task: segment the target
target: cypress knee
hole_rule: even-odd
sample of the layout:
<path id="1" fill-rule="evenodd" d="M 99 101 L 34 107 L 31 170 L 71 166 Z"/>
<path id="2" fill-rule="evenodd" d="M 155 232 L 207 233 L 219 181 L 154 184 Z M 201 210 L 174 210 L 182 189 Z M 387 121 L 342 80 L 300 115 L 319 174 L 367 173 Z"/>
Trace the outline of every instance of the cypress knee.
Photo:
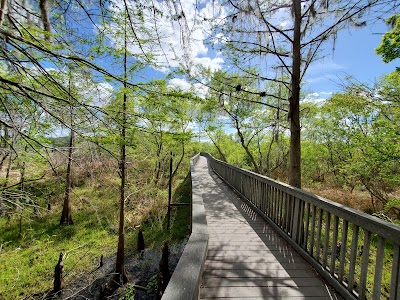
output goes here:
<path id="1" fill-rule="evenodd" d="M 59 260 L 56 266 L 55 267 L 54 276 L 54 280 L 53 293 L 55 294 L 59 294 L 63 288 L 63 253 L 60 253 Z"/>
<path id="2" fill-rule="evenodd" d="M 164 292 L 167 286 L 171 276 L 170 274 L 169 267 L 169 261 L 168 263 L 169 257 L 169 251 L 168 242 L 165 242 L 164 245 L 162 252 L 162 256 L 159 265 L 160 271 L 162 275 L 162 291 Z"/>
<path id="3" fill-rule="evenodd" d="M 145 250 L 145 246 L 143 233 L 141 228 L 139 228 L 138 236 L 137 241 L 137 250 L 139 253 L 144 251 Z"/>

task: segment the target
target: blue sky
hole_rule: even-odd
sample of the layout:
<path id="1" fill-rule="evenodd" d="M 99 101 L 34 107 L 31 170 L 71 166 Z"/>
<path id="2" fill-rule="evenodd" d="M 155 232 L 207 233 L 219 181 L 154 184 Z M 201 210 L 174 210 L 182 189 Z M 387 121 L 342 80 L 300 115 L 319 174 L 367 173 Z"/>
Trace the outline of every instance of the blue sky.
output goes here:
<path id="1" fill-rule="evenodd" d="M 313 93 L 313 99 L 326 99 L 333 92 L 342 90 L 341 81 L 345 76 L 353 76 L 356 80 L 373 84 L 375 80 L 383 75 L 393 71 L 398 63 L 396 61 L 389 64 L 383 63 L 380 56 L 375 54 L 375 49 L 380 43 L 382 34 L 389 29 L 384 22 L 380 21 L 370 24 L 363 28 L 353 28 L 340 31 L 336 40 L 335 51 L 333 51 L 330 42 L 325 42 L 325 58 L 312 63 L 304 79 L 303 91 Z M 204 19 L 215 20 L 215 15 L 225 15 L 224 8 L 220 6 L 221 11 L 216 12 L 218 5 L 214 6 L 212 1 L 187 0 L 182 2 L 182 9 L 185 13 L 187 24 L 190 29 L 190 38 L 188 54 L 194 66 L 209 67 L 214 70 L 224 67 L 224 56 L 207 46 L 206 41 L 211 24 L 207 24 Z M 182 25 L 177 20 L 172 21 L 165 16 L 153 20 L 153 14 L 144 14 L 149 33 L 158 32 L 160 45 L 145 46 L 145 50 L 155 54 L 158 67 L 152 69 L 148 68 L 142 73 L 147 79 L 164 77 L 167 71 L 175 68 L 187 60 L 184 56 L 185 52 L 182 43 Z M 170 80 L 171 84 L 185 90 L 190 88 L 190 84 L 181 76 Z M 137 45 L 132 44 L 130 50 L 133 56 L 141 52 Z M 165 2 L 154 2 L 162 11 L 167 9 Z M 142 40 L 148 38 L 143 32 Z M 203 96 L 207 89 L 203 87 Z M 196 68 L 194 67 L 194 73 L 196 78 Z M 195 87 L 199 89 L 200 83 Z"/>
<path id="2" fill-rule="evenodd" d="M 318 94 L 322 97 L 329 92 L 339 91 L 342 89 L 339 84 L 341 79 L 348 75 L 352 76 L 359 81 L 373 84 L 375 80 L 382 76 L 395 70 L 396 66 L 399 66 L 398 60 L 388 64 L 383 62 L 380 55 L 375 54 L 375 48 L 380 44 L 382 33 L 386 32 L 389 28 L 383 22 L 379 22 L 360 29 L 342 30 L 338 35 L 335 51 L 332 51 L 332 46 L 326 46 L 325 50 L 328 54 L 323 60 L 315 61 L 310 67 L 305 78 L 308 83 L 303 87 Z"/>

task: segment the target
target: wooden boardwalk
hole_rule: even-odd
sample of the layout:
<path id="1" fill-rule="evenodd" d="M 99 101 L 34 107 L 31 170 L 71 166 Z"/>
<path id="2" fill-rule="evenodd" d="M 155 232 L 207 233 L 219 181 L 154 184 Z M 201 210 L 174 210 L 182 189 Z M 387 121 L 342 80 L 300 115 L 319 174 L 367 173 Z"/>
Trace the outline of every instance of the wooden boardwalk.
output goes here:
<path id="1" fill-rule="evenodd" d="M 322 279 L 303 258 L 288 245 L 266 222 L 232 191 L 207 167 L 207 159 L 201 155 L 196 167 L 206 212 L 209 234 L 209 246 L 202 279 L 200 294 L 200 299 L 244 299 L 248 300 L 269 299 L 313 299 L 342 299 Z"/>

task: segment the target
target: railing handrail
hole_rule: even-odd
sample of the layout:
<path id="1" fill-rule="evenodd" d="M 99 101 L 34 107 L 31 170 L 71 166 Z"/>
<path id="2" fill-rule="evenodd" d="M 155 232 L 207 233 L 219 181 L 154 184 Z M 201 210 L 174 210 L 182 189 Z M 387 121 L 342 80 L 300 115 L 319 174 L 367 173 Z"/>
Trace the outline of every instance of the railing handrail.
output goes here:
<path id="1" fill-rule="evenodd" d="M 379 235 L 400 245 L 400 226 L 394 224 L 352 208 L 346 206 L 309 192 L 302 189 L 297 188 L 290 185 L 259 174 L 257 173 L 234 166 L 220 160 L 216 159 L 208 153 L 201 153 L 201 155 L 213 159 L 226 166 L 238 172 L 245 174 L 250 174 L 254 177 L 275 187 L 279 187 L 286 193 L 299 198 L 312 204 L 316 204 L 323 209 L 331 212 L 338 216 L 346 219 L 359 226 L 379 234 Z"/>
<path id="2" fill-rule="evenodd" d="M 194 168 L 198 161 L 200 154 L 198 154 L 190 159 L 190 166 L 192 181 L 192 232 L 176 267 L 165 291 L 162 297 L 162 300 L 197 300 L 199 296 L 199 293 L 201 278 L 208 247 L 208 238 L 209 238 L 206 218 L 203 200 L 199 184 L 199 178 L 196 177 Z"/>
<path id="3" fill-rule="evenodd" d="M 246 200 L 329 282 L 347 299 L 365 298 L 367 294 L 368 269 L 374 268 L 373 283 L 369 281 L 372 299 L 380 299 L 382 279 L 382 270 L 384 262 L 391 254 L 392 263 L 389 299 L 394 300 L 400 298 L 400 226 L 388 222 L 313 194 L 250 171 L 233 166 L 217 159 L 206 153 L 200 153 L 209 159 L 214 172 Z M 387 240 L 393 243 L 393 254 L 385 253 L 385 244 Z M 370 260 L 370 251 L 374 246 L 376 250 L 376 258 L 374 266 Z M 371 243 L 373 234 L 377 234 L 377 245 Z M 360 278 L 355 278 L 354 274 L 357 267 L 360 271 Z M 363 235 L 358 232 L 361 227 Z M 358 250 L 362 241 L 361 251 Z"/>

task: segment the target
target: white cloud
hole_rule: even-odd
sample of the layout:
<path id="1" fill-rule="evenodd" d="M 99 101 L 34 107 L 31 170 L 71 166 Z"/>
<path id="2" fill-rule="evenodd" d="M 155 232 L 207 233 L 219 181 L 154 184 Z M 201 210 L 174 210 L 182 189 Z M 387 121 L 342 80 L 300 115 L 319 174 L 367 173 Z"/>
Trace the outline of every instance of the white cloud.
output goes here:
<path id="1" fill-rule="evenodd" d="M 204 99 L 206 96 L 208 92 L 208 87 L 200 83 L 195 83 L 193 84 L 189 83 L 186 79 L 180 78 L 174 78 L 169 81 L 169 85 L 170 87 L 179 89 L 184 92 L 189 91 L 193 92 L 199 97 Z"/>
<path id="2" fill-rule="evenodd" d="M 150 5 L 145 1 L 137 1 L 129 0 L 128 4 L 135 13 L 140 7 L 141 15 L 135 14 L 131 14 L 131 20 L 135 28 L 141 28 L 134 33 L 129 33 L 129 42 L 128 47 L 133 56 L 142 60 L 150 59 L 155 69 L 164 72 L 182 65 L 191 70 L 193 66 L 209 67 L 213 70 L 219 70 L 223 62 L 223 58 L 214 58 L 215 54 L 210 54 L 205 44 L 212 21 L 216 13 L 221 14 L 225 10 L 210 2 L 200 2 L 197 0 L 189 0 L 181 1 L 179 5 L 173 5 L 173 1 L 153 1 Z M 123 33 L 120 25 L 112 24 L 110 26 L 111 31 L 110 38 L 114 46 L 123 45 Z M 116 15 L 122 15 L 124 5 L 122 0 L 113 0 L 113 10 Z M 152 4 L 157 12 L 155 14 Z M 139 38 L 142 43 L 137 43 Z M 197 7 L 202 5 L 202 9 Z"/>
<path id="3" fill-rule="evenodd" d="M 110 99 L 113 93 L 114 88 L 108 83 L 104 82 L 102 82 L 94 86 L 93 91 L 93 104 L 98 106 L 102 106 L 109 102 Z"/>
<path id="4" fill-rule="evenodd" d="M 323 73 L 326 74 L 332 72 L 334 72 L 346 69 L 344 65 L 338 64 L 331 60 L 321 60 L 315 62 L 311 64 L 307 71 L 308 76 L 309 75 L 315 75 Z"/>
<path id="5" fill-rule="evenodd" d="M 220 57 L 213 58 L 207 57 L 195 57 L 193 60 L 194 66 L 192 75 L 194 76 L 198 75 L 201 70 L 201 68 L 208 68 L 213 72 L 214 72 L 221 69 L 221 65 L 223 64 L 224 60 Z"/>
<path id="6" fill-rule="evenodd" d="M 326 81 L 330 81 L 335 82 L 333 81 L 338 80 L 339 77 L 335 75 L 329 74 L 325 75 L 311 77 L 307 77 L 304 81 L 304 83 L 308 84 L 312 84 L 319 83 Z"/>
<path id="7" fill-rule="evenodd" d="M 183 91 L 188 91 L 192 87 L 190 83 L 186 80 L 181 78 L 174 78 L 169 81 L 169 86 L 175 88 L 177 88 Z"/>
<path id="8" fill-rule="evenodd" d="M 322 92 L 316 92 L 310 93 L 302 100 L 305 102 L 311 102 L 317 104 L 322 104 L 334 93 L 330 92 L 326 92 L 324 91 Z"/>

